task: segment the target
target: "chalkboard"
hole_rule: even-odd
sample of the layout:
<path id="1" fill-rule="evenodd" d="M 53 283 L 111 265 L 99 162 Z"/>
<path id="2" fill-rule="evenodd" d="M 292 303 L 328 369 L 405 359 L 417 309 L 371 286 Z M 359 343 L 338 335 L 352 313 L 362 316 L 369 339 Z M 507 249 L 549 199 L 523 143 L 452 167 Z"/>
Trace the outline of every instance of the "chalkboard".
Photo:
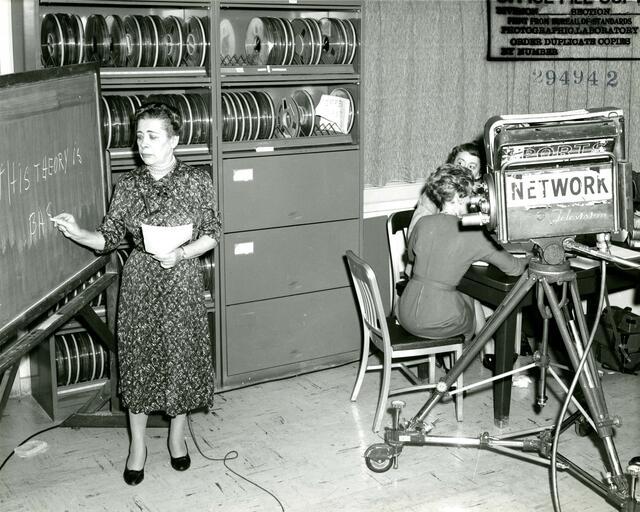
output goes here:
<path id="1" fill-rule="evenodd" d="M 63 237 L 48 218 L 63 212 L 73 213 L 81 227 L 95 229 L 105 215 L 108 184 L 100 134 L 98 69 L 93 65 L 78 65 L 0 77 L 0 343 L 6 333 L 22 327 L 53 304 L 66 290 L 71 291 L 98 269 L 105 259 Z"/>

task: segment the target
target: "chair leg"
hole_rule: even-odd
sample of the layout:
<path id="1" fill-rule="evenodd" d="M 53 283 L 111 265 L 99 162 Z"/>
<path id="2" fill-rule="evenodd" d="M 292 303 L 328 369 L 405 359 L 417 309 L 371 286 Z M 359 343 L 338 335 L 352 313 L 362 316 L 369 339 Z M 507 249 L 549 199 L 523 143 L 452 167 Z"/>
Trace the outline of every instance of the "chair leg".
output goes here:
<path id="1" fill-rule="evenodd" d="M 369 332 L 365 330 L 363 343 L 362 354 L 355 384 L 352 393 L 351 397 L 351 401 L 356 401 L 363 382 L 364 377 L 368 365 L 369 349 Z"/>
<path id="2" fill-rule="evenodd" d="M 458 422 L 463 422 L 463 392 L 455 394 L 455 400 L 456 418 Z M 461 372 L 456 382 L 456 389 L 461 389 L 463 386 L 463 372 Z M 458 348 L 455 353 L 454 359 L 454 363 L 458 361 L 461 357 L 463 352 L 462 348 Z"/>
<path id="3" fill-rule="evenodd" d="M 429 358 L 429 383 L 435 383 L 436 381 L 435 377 L 436 361 L 436 356 L 432 354 Z"/>
<path id="4" fill-rule="evenodd" d="M 381 387 L 377 406 L 373 424 L 373 432 L 375 433 L 379 431 L 381 426 L 383 416 L 386 411 L 386 405 L 388 398 L 390 386 L 390 378 L 392 369 L 391 366 L 391 358 L 386 352 L 383 356 L 383 366 Z"/>

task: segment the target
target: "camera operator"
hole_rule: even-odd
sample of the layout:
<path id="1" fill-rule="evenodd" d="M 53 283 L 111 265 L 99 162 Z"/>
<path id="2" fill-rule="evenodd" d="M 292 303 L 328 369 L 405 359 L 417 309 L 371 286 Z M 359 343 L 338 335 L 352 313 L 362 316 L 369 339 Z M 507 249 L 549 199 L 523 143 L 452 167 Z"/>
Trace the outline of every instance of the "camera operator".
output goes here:
<path id="1" fill-rule="evenodd" d="M 425 192 L 438 209 L 438 214 L 424 216 L 417 223 L 409 238 L 408 249 L 409 261 L 413 263 L 413 270 L 410 280 L 399 301 L 398 320 L 406 330 L 417 336 L 439 338 L 462 334 L 469 340 L 476 330 L 476 322 L 484 322 L 484 315 L 481 307 L 474 307 L 474 299 L 456 290 L 458 283 L 474 261 L 484 261 L 494 265 L 509 275 L 521 275 L 525 270 L 529 259 L 517 258 L 494 244 L 482 230 L 463 230 L 458 219 L 466 213 L 470 195 L 473 191 L 475 179 L 472 171 L 459 165 L 443 164 L 427 180 Z"/>

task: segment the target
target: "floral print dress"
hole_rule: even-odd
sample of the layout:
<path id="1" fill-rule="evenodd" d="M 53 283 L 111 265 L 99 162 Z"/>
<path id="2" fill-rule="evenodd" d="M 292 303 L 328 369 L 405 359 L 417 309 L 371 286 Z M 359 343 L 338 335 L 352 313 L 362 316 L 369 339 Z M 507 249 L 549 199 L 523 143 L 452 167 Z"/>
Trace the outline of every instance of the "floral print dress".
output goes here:
<path id="1" fill-rule="evenodd" d="M 206 234 L 219 241 L 221 223 L 215 207 L 215 196 L 211 178 L 206 172 L 177 161 L 176 168 L 156 182 L 145 165 L 126 174 L 117 184 L 107 214 L 98 230 L 105 236 L 105 252 L 116 249 L 128 231 L 132 236 L 134 247 L 123 268 L 117 317 L 119 388 L 123 404 L 133 413 L 149 413 L 162 410 L 172 417 L 200 407 L 212 407 L 214 388 L 214 366 L 204 298 L 204 287 L 199 259 L 195 258 L 181 261 L 174 268 L 164 269 L 144 248 L 141 223 L 163 226 L 193 225 L 192 241 Z"/>

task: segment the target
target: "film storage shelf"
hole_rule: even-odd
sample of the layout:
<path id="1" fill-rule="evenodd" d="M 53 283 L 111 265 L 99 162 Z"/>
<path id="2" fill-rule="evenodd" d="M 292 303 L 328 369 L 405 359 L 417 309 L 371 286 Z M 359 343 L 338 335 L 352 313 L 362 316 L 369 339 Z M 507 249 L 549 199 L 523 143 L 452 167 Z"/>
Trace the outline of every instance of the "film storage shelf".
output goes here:
<path id="1" fill-rule="evenodd" d="M 222 389 L 329 366 L 354 359 L 359 348 L 358 319 L 342 257 L 347 248 L 359 252 L 362 238 L 362 164 L 361 145 L 362 2 L 349 0 L 245 1 L 140 0 L 133 5 L 119 0 L 26 1 L 22 15 L 27 69 L 94 61 L 100 63 L 102 137 L 112 184 L 139 163 L 134 146 L 133 112 L 146 101 L 163 101 L 177 107 L 185 120 L 176 155 L 186 163 L 210 167 L 218 193 L 217 202 L 223 214 L 224 233 L 214 256 L 202 260 L 218 388 Z M 93 360 L 97 350 L 88 344 L 80 325 L 71 324 L 52 338 L 41 360 L 47 359 L 49 373 L 62 372 L 62 396 L 87 374 L 94 377 Z M 82 339 L 76 355 L 71 334 Z"/>
<path id="2" fill-rule="evenodd" d="M 360 252 L 362 232 L 361 71 L 363 66 L 361 32 L 362 2 L 272 1 L 219 2 L 217 50 L 211 57 L 220 59 L 217 79 L 219 132 L 218 170 L 219 202 L 224 214 L 224 236 L 219 251 L 218 298 L 220 321 L 220 348 L 223 364 L 223 386 L 232 387 L 330 366 L 354 359 L 359 349 L 358 320 L 343 259 L 346 249 Z"/>

